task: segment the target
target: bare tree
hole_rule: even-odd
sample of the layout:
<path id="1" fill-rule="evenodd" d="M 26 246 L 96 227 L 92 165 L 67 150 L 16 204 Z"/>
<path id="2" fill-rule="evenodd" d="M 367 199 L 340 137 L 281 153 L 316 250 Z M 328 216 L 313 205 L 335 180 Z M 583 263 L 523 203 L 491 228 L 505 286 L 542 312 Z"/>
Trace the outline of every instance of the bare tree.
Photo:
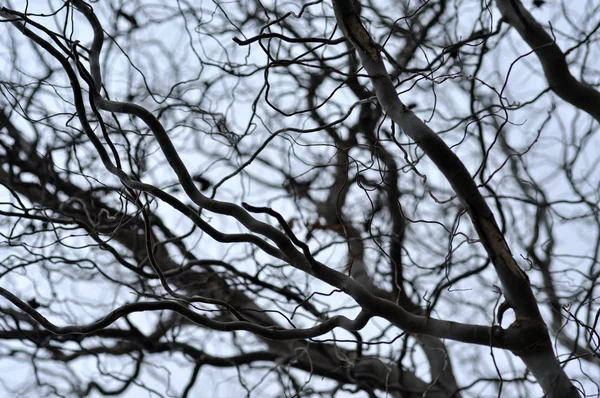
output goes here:
<path id="1" fill-rule="evenodd" d="M 0 117 L 1 204 L 0 333 L 3 396 L 234 396 L 571 397 L 600 395 L 599 279 L 600 275 L 600 137 L 600 73 L 593 61 L 600 56 L 600 2 L 590 0 L 575 7 L 565 1 L 395 1 L 317 0 L 301 4 L 273 2 L 111 1 L 54 0 L 46 2 L 3 1 L 0 11 L 2 35 Z"/>

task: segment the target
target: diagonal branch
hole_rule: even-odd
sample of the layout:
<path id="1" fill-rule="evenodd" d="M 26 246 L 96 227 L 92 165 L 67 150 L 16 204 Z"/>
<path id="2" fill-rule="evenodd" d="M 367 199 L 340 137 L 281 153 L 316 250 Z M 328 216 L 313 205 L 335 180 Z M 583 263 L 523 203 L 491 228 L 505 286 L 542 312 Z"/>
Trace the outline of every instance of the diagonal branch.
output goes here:
<path id="1" fill-rule="evenodd" d="M 590 86 L 577 80 L 569 70 L 565 55 L 556 43 L 556 39 L 548 34 L 544 28 L 523 6 L 520 0 L 497 0 L 496 4 L 503 17 L 520 35 L 525 42 L 533 49 L 539 60 L 550 88 L 563 100 L 586 112 L 600 122 L 600 93 Z"/>
<path id="2" fill-rule="evenodd" d="M 382 60 L 379 45 L 375 43 L 363 25 L 355 9 L 353 0 L 333 0 L 334 11 L 339 27 L 355 48 L 370 78 L 381 107 L 386 113 L 408 136 L 412 138 L 445 176 L 466 208 L 483 245 L 491 260 L 502 284 L 507 303 L 514 309 L 517 321 L 509 329 L 517 328 L 522 324 L 535 324 L 545 336 L 544 341 L 535 343 L 531 348 L 516 353 L 528 366 L 548 396 L 580 396 L 562 369 L 554 354 L 548 333 L 526 275 L 516 263 L 491 211 L 466 167 L 445 143 L 421 120 L 401 102 Z"/>

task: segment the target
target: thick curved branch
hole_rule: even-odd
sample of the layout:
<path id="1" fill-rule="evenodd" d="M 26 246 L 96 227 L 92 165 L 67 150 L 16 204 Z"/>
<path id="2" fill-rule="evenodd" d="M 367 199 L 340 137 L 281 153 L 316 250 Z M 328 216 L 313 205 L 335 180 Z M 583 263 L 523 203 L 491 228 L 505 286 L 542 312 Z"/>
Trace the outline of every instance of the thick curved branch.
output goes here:
<path id="1" fill-rule="evenodd" d="M 523 6 L 520 0 L 496 0 L 497 6 L 503 17 L 520 35 L 536 54 L 542 66 L 545 76 L 550 87 L 560 98 L 586 112 L 600 122 L 600 93 L 590 86 L 577 80 L 569 70 L 565 55 L 556 43 L 556 39 L 548 34 L 542 25 L 538 23 L 535 19 Z"/>
<path id="2" fill-rule="evenodd" d="M 381 106 L 386 113 L 408 136 L 412 138 L 445 176 L 466 208 L 483 245 L 491 259 L 502 284 L 507 301 L 515 312 L 518 323 L 532 323 L 537 325 L 545 337 L 531 348 L 517 353 L 530 369 L 548 396 L 579 396 L 577 391 L 563 371 L 554 354 L 549 338 L 546 326 L 542 318 L 527 277 L 515 261 L 490 209 L 466 167 L 445 143 L 422 121 L 400 101 L 382 60 L 379 45 L 375 43 L 362 24 L 351 0 L 333 0 L 334 10 L 339 27 L 355 48 L 370 78 Z"/>

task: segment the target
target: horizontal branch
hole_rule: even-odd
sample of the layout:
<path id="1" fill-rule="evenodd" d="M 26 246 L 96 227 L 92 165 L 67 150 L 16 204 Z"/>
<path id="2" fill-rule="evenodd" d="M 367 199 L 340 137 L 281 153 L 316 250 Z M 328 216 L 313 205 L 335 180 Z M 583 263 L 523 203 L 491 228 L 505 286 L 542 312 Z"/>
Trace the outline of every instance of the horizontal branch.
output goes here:
<path id="1" fill-rule="evenodd" d="M 49 321 L 32 307 L 4 288 L 0 287 L 0 295 L 9 301 L 31 317 L 38 323 L 52 333 L 58 335 L 83 335 L 96 332 L 110 325 L 126 315 L 138 312 L 168 310 L 178 313 L 194 323 L 210 329 L 226 332 L 231 331 L 248 331 L 262 337 L 274 340 L 289 340 L 313 338 L 327 333 L 337 327 L 341 327 L 349 331 L 361 330 L 372 316 L 364 311 L 360 312 L 354 320 L 338 315 L 327 320 L 314 327 L 301 329 L 286 329 L 279 327 L 264 327 L 251 322 L 241 321 L 223 322 L 212 319 L 195 312 L 185 305 L 178 302 L 172 301 L 138 302 L 124 305 L 114 310 L 102 318 L 89 324 L 59 327 Z"/>
<path id="2" fill-rule="evenodd" d="M 309 38 L 296 38 L 288 37 L 284 35 L 277 33 L 264 33 L 245 40 L 242 40 L 236 37 L 232 39 L 235 43 L 241 46 L 248 45 L 259 40 L 275 38 L 284 41 L 292 43 L 310 43 L 329 44 L 333 45 L 341 43 L 345 41 L 345 38 L 331 39 L 327 39 L 315 37 Z"/>

